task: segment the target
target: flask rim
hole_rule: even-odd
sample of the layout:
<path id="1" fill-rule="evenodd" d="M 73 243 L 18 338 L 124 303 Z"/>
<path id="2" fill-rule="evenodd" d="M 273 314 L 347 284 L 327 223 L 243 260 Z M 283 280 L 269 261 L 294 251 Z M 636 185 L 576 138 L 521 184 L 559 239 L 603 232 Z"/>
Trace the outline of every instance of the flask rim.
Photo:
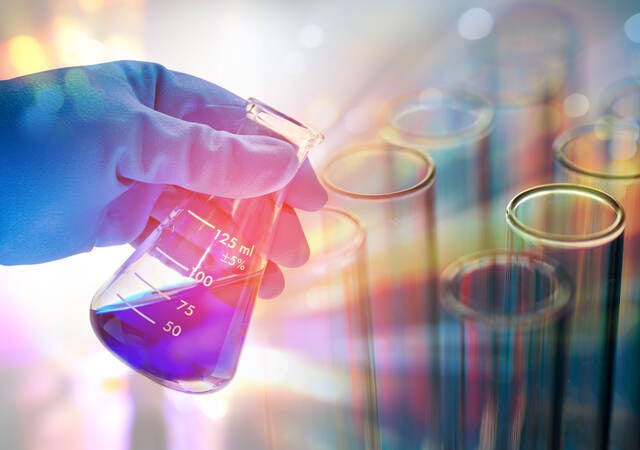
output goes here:
<path id="1" fill-rule="evenodd" d="M 247 99 L 246 113 L 248 118 L 276 133 L 300 147 L 306 153 L 309 148 L 322 142 L 325 138 L 321 133 L 258 99 L 251 97 Z"/>

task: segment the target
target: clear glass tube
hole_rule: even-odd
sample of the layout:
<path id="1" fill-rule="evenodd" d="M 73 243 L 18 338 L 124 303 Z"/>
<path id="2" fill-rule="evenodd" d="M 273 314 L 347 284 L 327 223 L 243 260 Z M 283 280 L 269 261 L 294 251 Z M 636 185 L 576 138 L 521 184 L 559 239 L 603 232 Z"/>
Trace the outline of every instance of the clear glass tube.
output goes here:
<path id="1" fill-rule="evenodd" d="M 377 142 L 348 147 L 336 155 L 322 168 L 321 177 L 329 193 L 329 203 L 352 213 L 360 219 L 367 232 L 367 260 L 369 276 L 379 412 L 383 448 L 396 449 L 410 448 L 418 443 L 436 443 L 438 438 L 438 387 L 436 366 L 437 272 L 433 190 L 435 175 L 432 159 L 417 150 Z"/>
<path id="2" fill-rule="evenodd" d="M 631 76 L 616 81 L 608 86 L 607 86 L 600 102 L 600 107 L 603 115 L 608 115 L 620 118 L 632 118 L 640 121 L 640 76 Z"/>
<path id="3" fill-rule="evenodd" d="M 228 384 L 235 372 L 267 260 L 266 253 L 283 203 L 286 187 L 276 192 L 253 198 L 236 199 L 194 194 L 170 213 L 169 217 L 154 230 L 93 297 L 90 310 L 91 325 L 101 342 L 115 355 L 132 368 L 166 387 L 187 392 L 206 392 L 218 390 Z M 320 134 L 257 100 L 249 98 L 243 132 L 251 132 L 250 128 L 260 128 L 260 133 L 275 134 L 286 139 L 296 146 L 299 165 L 306 158 L 308 151 L 323 139 Z"/>
<path id="4" fill-rule="evenodd" d="M 577 24 L 571 14 L 560 6 L 531 2 L 519 2 L 500 6 L 493 10 L 494 25 L 488 35 L 470 44 L 469 55 L 479 70 L 478 74 L 491 76 L 469 81 L 483 88 L 482 92 L 496 105 L 513 107 L 538 103 L 571 89 L 576 84 L 578 68 L 575 63 L 580 41 Z"/>
<path id="5" fill-rule="evenodd" d="M 486 97 L 493 104 L 495 111 L 494 125 L 489 138 L 489 192 L 496 201 L 496 209 L 501 214 L 505 203 L 518 192 L 530 186 L 552 181 L 552 141 L 557 134 L 567 127 L 567 116 L 563 109 L 565 97 L 575 89 L 578 67 L 575 61 L 579 42 L 576 25 L 572 17 L 559 7 L 552 5 L 518 1 L 493 10 L 495 20 L 493 28 L 487 36 L 470 44 L 464 68 L 460 77 L 463 86 Z"/>
<path id="6" fill-rule="evenodd" d="M 302 268 L 285 269 L 286 287 L 275 305 L 256 309 L 253 341 L 269 347 L 268 355 L 274 355 L 274 361 L 265 363 L 275 368 L 287 361 L 283 375 L 264 382 L 264 401 L 268 431 L 269 448 L 277 449 L 326 448 L 348 450 L 380 450 L 377 403 L 366 258 L 366 231 L 357 219 L 347 212 L 326 206 L 322 211 L 311 213 L 300 212 L 301 223 L 310 244 L 311 253 L 308 261 Z"/>
<path id="7" fill-rule="evenodd" d="M 556 181 L 577 183 L 605 191 L 617 200 L 625 210 L 626 220 L 619 317 L 618 324 L 613 407 L 612 443 L 617 448 L 629 448 L 640 441 L 640 388 L 637 381 L 640 376 L 640 215 L 638 211 L 640 204 L 640 126 L 637 122 L 608 116 L 594 122 L 573 128 L 562 134 L 555 140 Z M 640 106 L 640 89 L 634 101 L 627 104 Z M 629 111 L 625 108 L 617 111 L 621 113 Z"/>
<path id="8" fill-rule="evenodd" d="M 566 394 L 565 398 L 563 448 L 598 449 L 607 448 L 610 428 L 614 360 L 620 291 L 625 215 L 619 203 L 605 192 L 575 184 L 547 184 L 528 189 L 515 196 L 507 206 L 508 248 L 515 251 L 527 251 L 557 262 L 568 275 L 574 286 L 574 305 L 571 322 Z"/>
<path id="9" fill-rule="evenodd" d="M 442 307 L 442 364 L 444 449 L 561 449 L 563 391 L 565 382 L 565 365 L 569 317 L 572 305 L 570 281 L 562 271 L 552 263 L 531 254 L 502 251 L 487 251 L 462 257 L 451 263 L 443 272 L 440 284 L 440 300 Z"/>
<path id="10" fill-rule="evenodd" d="M 509 197 L 526 186 L 538 183 L 551 181 L 551 162 L 552 158 L 551 143 L 554 136 L 566 126 L 559 120 L 563 116 L 560 106 L 559 94 L 551 94 L 557 87 L 546 87 L 558 81 L 545 81 L 544 77 L 553 71 L 547 71 L 542 64 L 534 60 L 515 60 L 507 59 L 484 62 L 475 68 L 470 78 L 474 80 L 471 89 L 475 89 L 487 96 L 495 104 L 496 121 L 489 139 L 490 196 L 499 198 L 498 202 L 504 205 L 504 198 Z M 521 164 L 526 157 L 527 164 Z M 531 88 L 528 84 L 533 84 L 536 88 Z"/>
<path id="11" fill-rule="evenodd" d="M 439 258 L 442 265 L 458 256 L 488 245 L 492 231 L 499 228 L 490 227 L 490 219 L 486 217 L 488 198 L 487 143 L 493 120 L 493 108 L 485 98 L 461 89 L 440 89 L 435 87 L 426 89 L 418 94 L 394 101 L 387 116 L 387 121 L 380 133 L 383 139 L 394 145 L 418 150 L 428 155 L 433 161 L 437 169 L 435 185 L 435 212 L 438 229 L 444 234 L 439 237 L 448 242 L 449 232 L 453 235 L 465 228 L 466 238 L 461 242 L 465 247 L 460 249 L 447 245 L 441 245 Z"/>

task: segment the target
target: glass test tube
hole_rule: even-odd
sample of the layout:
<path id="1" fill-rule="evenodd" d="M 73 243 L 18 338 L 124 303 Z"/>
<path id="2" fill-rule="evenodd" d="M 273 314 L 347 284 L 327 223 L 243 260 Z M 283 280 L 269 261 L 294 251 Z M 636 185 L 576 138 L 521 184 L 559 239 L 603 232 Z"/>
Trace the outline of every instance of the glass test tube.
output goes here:
<path id="1" fill-rule="evenodd" d="M 487 251 L 462 257 L 450 264 L 442 274 L 440 288 L 443 321 L 441 343 L 442 366 L 444 449 L 561 449 L 562 412 L 568 321 L 572 303 L 570 282 L 561 270 L 551 263 L 531 254 L 502 251 Z"/>
<path id="2" fill-rule="evenodd" d="M 378 400 L 382 444 L 384 449 L 405 449 L 436 445 L 438 438 L 438 386 L 436 366 L 437 283 L 433 188 L 435 175 L 433 163 L 429 157 L 415 150 L 379 142 L 350 147 L 338 153 L 324 166 L 321 177 L 329 192 L 329 203 L 351 212 L 359 218 L 367 231 L 367 260 L 369 272 Z"/>
<path id="3" fill-rule="evenodd" d="M 566 394 L 564 405 L 563 449 L 607 449 L 610 426 L 611 397 L 619 300 L 625 216 L 622 208 L 617 201 L 602 191 L 574 184 L 547 184 L 528 189 L 515 196 L 507 206 L 506 216 L 509 249 L 530 252 L 555 261 L 566 271 L 574 286 L 574 306 L 571 321 Z"/>
<path id="4" fill-rule="evenodd" d="M 562 64 L 556 67 L 557 71 L 552 76 L 562 76 L 566 82 L 572 83 L 566 88 L 571 88 L 577 81 L 577 72 L 580 68 L 574 63 L 580 42 L 577 23 L 569 11 L 556 5 L 532 1 L 505 4 L 492 11 L 494 19 L 494 26 L 488 35 L 477 42 L 476 50 L 480 52 L 476 57 L 482 59 L 489 59 L 496 56 L 505 56 L 512 57 L 517 55 L 536 58 L 540 57 L 549 63 L 554 59 Z M 504 91 L 508 94 L 515 91 Z"/>
<path id="5" fill-rule="evenodd" d="M 381 131 L 381 136 L 392 144 L 418 150 L 430 156 L 436 166 L 438 175 L 435 182 L 435 210 L 439 239 L 438 260 L 442 266 L 458 256 L 477 250 L 488 244 L 492 231 L 503 227 L 492 227 L 486 214 L 486 208 L 488 202 L 487 139 L 493 120 L 493 108 L 483 97 L 464 90 L 429 88 L 416 95 L 395 102 L 388 115 L 388 121 Z M 456 239 L 460 234 L 465 234 L 465 239 Z"/>
<path id="6" fill-rule="evenodd" d="M 582 184 L 605 191 L 617 200 L 625 210 L 626 219 L 622 277 L 617 338 L 613 408 L 612 441 L 614 448 L 632 448 L 640 439 L 640 388 L 637 381 L 640 376 L 640 214 L 638 210 L 640 203 L 640 127 L 638 122 L 607 117 L 569 130 L 558 137 L 555 142 L 556 172 L 556 181 Z"/>
<path id="7" fill-rule="evenodd" d="M 616 81 L 606 88 L 601 101 L 603 111 L 603 115 L 608 115 L 621 118 L 625 117 L 640 120 L 640 76 L 631 76 Z"/>
<path id="8" fill-rule="evenodd" d="M 374 369 L 366 259 L 366 232 L 357 219 L 345 211 L 326 207 L 317 213 L 299 213 L 311 250 L 309 261 L 300 269 L 285 269 L 286 287 L 276 303 L 257 311 L 252 341 L 266 345 L 273 361 L 265 361 L 273 373 L 264 385 L 264 402 L 266 418 L 268 448 L 281 450 L 309 448 L 323 448 L 341 450 L 380 450 L 375 376 Z M 286 367 L 277 369 L 286 360 Z"/>
<path id="9" fill-rule="evenodd" d="M 567 126 L 563 108 L 563 101 L 575 82 L 577 67 L 574 61 L 578 42 L 576 26 L 571 17 L 559 8 L 551 5 L 517 2 L 495 12 L 495 25 L 490 33 L 470 46 L 467 67 L 462 69 L 461 84 L 466 87 L 485 96 L 495 107 L 494 125 L 489 138 L 489 154 L 490 194 L 496 201 L 494 210 L 501 216 L 504 204 L 518 192 L 526 187 L 552 181 L 552 142 L 554 137 Z"/>

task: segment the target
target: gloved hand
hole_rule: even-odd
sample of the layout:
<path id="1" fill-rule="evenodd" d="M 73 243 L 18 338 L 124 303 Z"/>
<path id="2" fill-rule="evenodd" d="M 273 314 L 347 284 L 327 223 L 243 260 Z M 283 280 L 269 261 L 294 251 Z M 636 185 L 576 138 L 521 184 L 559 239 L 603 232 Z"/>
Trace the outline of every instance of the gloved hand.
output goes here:
<path id="1" fill-rule="evenodd" d="M 302 264 L 308 256 L 308 246 L 293 208 L 316 210 L 323 206 L 327 198 L 309 163 L 305 163 L 292 180 L 297 163 L 294 148 L 289 143 L 268 135 L 236 135 L 245 120 L 245 100 L 213 84 L 186 74 L 170 71 L 158 64 L 130 61 L 121 61 L 90 66 L 57 69 L 0 82 L 0 265 L 40 263 L 91 250 L 95 246 L 114 245 L 137 240 L 148 231 L 150 216 L 159 216 L 169 208 L 165 198 L 168 189 L 178 192 L 182 189 L 233 198 L 256 196 L 279 189 L 289 183 L 286 200 L 269 257 L 273 262 L 268 265 L 260 295 L 264 297 L 276 296 L 283 287 L 282 275 L 276 265 L 294 266 Z"/>

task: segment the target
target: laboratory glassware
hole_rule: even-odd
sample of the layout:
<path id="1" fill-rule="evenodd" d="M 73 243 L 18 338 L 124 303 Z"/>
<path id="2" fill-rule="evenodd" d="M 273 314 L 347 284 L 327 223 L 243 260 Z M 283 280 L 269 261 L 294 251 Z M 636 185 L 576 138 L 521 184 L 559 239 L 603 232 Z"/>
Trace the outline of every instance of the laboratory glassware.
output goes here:
<path id="1" fill-rule="evenodd" d="M 299 216 L 310 246 L 310 258 L 302 268 L 283 268 L 287 283 L 276 305 L 259 305 L 256 309 L 252 330 L 253 341 L 267 347 L 265 365 L 272 374 L 264 384 L 264 408 L 268 433 L 269 448 L 287 450 L 306 448 L 323 448 L 341 450 L 380 450 L 376 387 L 366 257 L 366 230 L 354 216 L 340 209 L 326 207 L 314 213 L 300 211 Z"/>
<path id="2" fill-rule="evenodd" d="M 395 100 L 390 105 L 386 123 L 380 131 L 382 138 L 394 145 L 415 149 L 426 154 L 432 159 L 437 170 L 435 185 L 435 216 L 440 238 L 438 244 L 439 261 L 442 266 L 461 255 L 490 246 L 490 235 L 504 227 L 492 227 L 489 212 L 487 156 L 488 137 L 493 121 L 493 107 L 484 97 L 462 89 L 430 87 L 419 93 Z M 449 235 L 463 232 L 467 237 L 463 240 L 449 239 Z M 502 210 L 498 220 L 503 221 Z"/>
<path id="3" fill-rule="evenodd" d="M 610 427 L 616 332 L 620 294 L 625 215 L 621 205 L 605 192 L 582 185 L 557 183 L 535 186 L 516 195 L 506 207 L 508 248 L 514 251 L 526 251 L 557 262 L 567 274 L 574 287 L 574 302 L 570 327 L 566 393 L 563 411 L 563 449 L 607 449 Z"/>
<path id="4" fill-rule="evenodd" d="M 91 303 L 90 316 L 94 331 L 105 346 L 130 367 L 164 386 L 181 391 L 197 393 L 219 390 L 231 380 L 236 369 L 267 259 L 266 254 L 283 201 L 285 188 L 276 192 L 252 198 L 236 199 L 194 194 L 170 213 L 169 217 L 154 230 L 95 295 Z M 298 163 L 302 163 L 309 150 L 323 139 L 320 134 L 258 100 L 249 98 L 245 123 L 239 132 L 251 132 L 258 128 L 260 133 L 277 134 L 297 147 Z"/>
<path id="5" fill-rule="evenodd" d="M 535 2 L 519 2 L 499 6 L 493 9 L 494 25 L 486 36 L 472 43 L 469 56 L 475 63 L 507 61 L 516 62 L 524 67 L 535 68 L 526 61 L 531 61 L 542 66 L 528 76 L 522 71 L 503 73 L 505 75 L 525 75 L 521 81 L 511 77 L 501 79 L 510 83 L 492 86 L 492 91 L 501 104 L 514 106 L 542 99 L 540 94 L 553 95 L 559 94 L 562 100 L 567 93 L 574 92 L 579 81 L 580 66 L 577 62 L 582 38 L 577 21 L 572 12 L 562 6 Z M 549 71 L 545 75 L 540 69 Z"/>
<path id="6" fill-rule="evenodd" d="M 620 79 L 607 86 L 602 96 L 601 102 L 602 115 L 607 116 L 613 116 L 621 118 L 632 118 L 640 121 L 640 76 L 632 76 Z"/>
<path id="7" fill-rule="evenodd" d="M 579 65 L 576 63 L 579 39 L 574 18 L 560 7 L 530 2 L 519 2 L 496 8 L 494 12 L 495 23 L 489 34 L 469 45 L 466 60 L 461 64 L 459 77 L 461 85 L 486 97 L 494 105 L 495 119 L 489 139 L 489 193 L 496 200 L 497 210 L 501 216 L 505 203 L 520 191 L 533 185 L 551 182 L 553 161 L 552 142 L 556 135 L 567 127 L 568 118 L 564 110 L 564 100 L 568 94 L 574 92 Z"/>
<path id="8" fill-rule="evenodd" d="M 382 445 L 385 449 L 410 448 L 418 443 L 437 445 L 439 428 L 436 336 L 437 314 L 437 262 L 434 214 L 434 194 L 435 168 L 430 157 L 416 150 L 377 141 L 357 144 L 344 148 L 328 161 L 321 171 L 321 178 L 329 193 L 329 204 L 352 213 L 361 221 L 367 232 L 367 260 L 371 301 L 372 326 L 374 339 L 375 362 Z"/>
<path id="9" fill-rule="evenodd" d="M 626 219 L 619 314 L 617 337 L 611 438 L 614 448 L 630 448 L 640 440 L 640 389 L 637 382 L 640 375 L 640 215 L 638 209 L 640 205 L 640 124 L 629 117 L 606 116 L 595 121 L 572 128 L 559 136 L 554 143 L 556 163 L 556 181 L 583 184 L 606 192 L 616 199 L 625 210 Z M 635 105 L 640 107 L 640 89 L 636 89 L 630 97 L 620 96 L 620 102 L 635 99 L 625 107 L 617 101 L 618 113 L 633 112 L 627 108 Z"/>
<path id="10" fill-rule="evenodd" d="M 496 250 L 488 250 L 461 257 L 451 263 L 441 275 L 439 300 L 442 306 L 441 342 L 443 405 L 443 448 L 451 449 L 544 450 L 561 448 L 562 411 L 567 335 L 571 306 L 571 284 L 564 272 L 554 263 L 531 254 Z"/>

